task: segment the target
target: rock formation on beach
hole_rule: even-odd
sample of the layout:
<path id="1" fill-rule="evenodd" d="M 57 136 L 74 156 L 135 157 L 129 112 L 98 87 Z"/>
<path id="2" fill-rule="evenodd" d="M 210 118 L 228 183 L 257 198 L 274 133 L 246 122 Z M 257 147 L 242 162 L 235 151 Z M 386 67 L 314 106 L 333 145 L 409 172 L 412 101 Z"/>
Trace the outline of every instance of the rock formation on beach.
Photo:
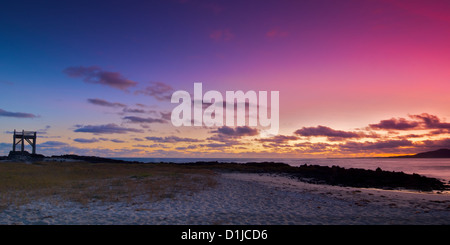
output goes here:
<path id="1" fill-rule="evenodd" d="M 231 163 L 205 162 L 187 164 L 191 166 L 199 166 L 207 168 L 218 169 L 222 171 L 277 174 L 286 175 L 297 179 L 304 182 L 320 184 L 368 188 L 394 189 L 398 188 L 403 189 L 411 189 L 424 191 L 441 190 L 448 190 L 449 186 L 437 179 L 415 174 L 409 174 L 401 172 L 386 171 L 379 168 L 375 170 L 371 170 L 355 168 L 345 168 L 337 166 L 328 167 L 330 166 L 308 165 L 306 164 L 296 167 L 284 163 L 270 162 L 254 163 L 250 162 L 245 164 Z"/>
<path id="2" fill-rule="evenodd" d="M 10 151 L 8 157 L 5 159 L 3 160 L 18 161 L 22 161 L 27 162 L 32 161 L 30 162 L 37 161 L 42 161 L 45 157 L 44 155 L 40 154 L 30 154 L 30 153 L 26 151 L 20 152 L 22 151 Z"/>

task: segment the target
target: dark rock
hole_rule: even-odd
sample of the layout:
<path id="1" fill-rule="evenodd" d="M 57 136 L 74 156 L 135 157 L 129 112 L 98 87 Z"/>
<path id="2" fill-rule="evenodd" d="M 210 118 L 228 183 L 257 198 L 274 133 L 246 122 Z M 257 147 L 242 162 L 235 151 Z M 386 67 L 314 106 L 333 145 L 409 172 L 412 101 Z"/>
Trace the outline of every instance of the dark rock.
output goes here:
<path id="1" fill-rule="evenodd" d="M 44 155 L 38 154 L 30 154 L 30 153 L 26 151 L 20 152 L 22 151 L 10 151 L 8 156 L 7 159 L 7 160 L 14 161 L 40 161 L 44 159 L 45 157 Z"/>
<path id="2" fill-rule="evenodd" d="M 399 188 L 419 190 L 423 191 L 442 190 L 448 190 L 450 186 L 437 179 L 423 176 L 416 174 L 408 174 L 401 172 L 396 172 L 386 171 L 379 168 L 375 170 L 371 170 L 352 168 L 347 169 L 342 167 L 336 166 L 328 167 L 330 166 L 308 165 L 306 164 L 296 167 L 291 166 L 284 163 L 276 163 L 272 162 L 239 164 L 237 163 L 203 163 L 191 163 L 190 166 L 194 166 L 213 169 L 221 171 L 247 172 L 258 173 L 272 173 L 290 176 L 309 183 L 334 185 L 355 187 L 374 188 L 392 189 Z"/>
<path id="3" fill-rule="evenodd" d="M 55 155 L 50 157 L 49 159 L 55 158 L 60 159 L 68 159 L 73 160 L 84 161 L 92 163 L 139 163 L 134 161 L 133 162 L 129 161 L 119 160 L 115 159 L 105 158 L 93 156 L 82 156 L 71 154 L 67 154 L 65 155 L 55 156 Z"/>

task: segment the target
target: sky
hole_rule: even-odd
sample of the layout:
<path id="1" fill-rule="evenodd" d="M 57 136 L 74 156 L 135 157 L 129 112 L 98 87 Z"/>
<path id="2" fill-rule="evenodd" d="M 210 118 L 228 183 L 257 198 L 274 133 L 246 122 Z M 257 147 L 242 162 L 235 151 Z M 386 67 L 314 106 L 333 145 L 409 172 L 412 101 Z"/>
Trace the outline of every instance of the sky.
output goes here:
<path id="1" fill-rule="evenodd" d="M 12 131 L 16 130 L 38 131 L 37 152 L 46 155 L 74 154 L 113 157 L 293 157 L 298 158 L 386 156 L 408 154 L 450 147 L 450 2 L 446 0 L 301 0 L 220 0 L 102 1 L 98 0 L 38 1 L 13 0 L 0 2 L 0 155 L 7 155 L 12 148 Z M 174 126 L 171 120 L 172 111 L 180 104 L 171 102 L 172 93 L 182 90 L 194 95 L 194 83 L 202 83 L 203 92 L 216 91 L 225 96 L 226 91 L 279 91 L 279 106 L 267 110 L 279 110 L 279 129 L 277 134 L 265 135 L 263 125 Z M 203 103 L 204 110 L 211 104 Z"/>

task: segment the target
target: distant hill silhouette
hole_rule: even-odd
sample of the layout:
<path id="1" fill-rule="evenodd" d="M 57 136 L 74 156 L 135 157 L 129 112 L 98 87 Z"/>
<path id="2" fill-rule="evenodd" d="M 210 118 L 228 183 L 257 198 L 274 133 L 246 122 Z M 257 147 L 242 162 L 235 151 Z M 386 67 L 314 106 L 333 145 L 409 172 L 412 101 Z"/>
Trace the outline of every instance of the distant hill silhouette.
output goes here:
<path id="1" fill-rule="evenodd" d="M 450 158 L 450 149 L 440 149 L 438 150 L 426 152 L 418 153 L 414 155 L 396 156 L 393 158 Z"/>

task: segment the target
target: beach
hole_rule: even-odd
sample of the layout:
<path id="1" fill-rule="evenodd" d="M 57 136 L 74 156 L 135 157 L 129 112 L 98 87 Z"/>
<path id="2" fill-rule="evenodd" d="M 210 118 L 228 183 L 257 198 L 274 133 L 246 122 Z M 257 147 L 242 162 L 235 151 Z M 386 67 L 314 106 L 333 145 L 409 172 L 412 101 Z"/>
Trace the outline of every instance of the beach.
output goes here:
<path id="1" fill-rule="evenodd" d="M 55 203 L 54 198 L 34 200 L 24 204 L 4 206 L 0 211 L 0 224 L 15 225 L 319 225 L 336 224 L 353 225 L 396 224 L 450 224 L 450 194 L 446 192 L 435 193 L 343 187 L 305 183 L 285 176 L 269 174 L 245 173 L 219 173 L 214 175 L 217 184 L 192 192 L 179 192 L 173 196 L 152 201 L 138 195 L 127 201 L 106 201 L 94 199 L 83 203 L 64 200 Z"/>

